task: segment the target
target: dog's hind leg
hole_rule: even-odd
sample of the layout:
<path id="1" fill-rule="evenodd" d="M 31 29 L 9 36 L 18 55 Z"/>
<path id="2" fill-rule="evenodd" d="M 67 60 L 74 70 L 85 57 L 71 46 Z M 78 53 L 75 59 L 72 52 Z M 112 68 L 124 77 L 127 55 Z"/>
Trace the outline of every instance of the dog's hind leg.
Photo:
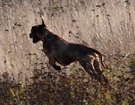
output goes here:
<path id="1" fill-rule="evenodd" d="M 100 59 L 95 59 L 94 62 L 95 71 L 97 72 L 99 78 L 103 80 L 104 82 L 108 82 L 107 78 L 105 77 L 102 70 L 101 69 L 101 64 L 99 60 Z"/>
<path id="2" fill-rule="evenodd" d="M 94 66 L 95 70 L 98 75 L 102 74 L 103 71 L 101 71 L 101 62 L 100 64 L 99 59 L 95 59 L 94 62 Z"/>
<path id="3" fill-rule="evenodd" d="M 99 76 L 95 73 L 95 69 L 93 63 L 94 65 L 94 59 L 89 57 L 90 56 L 86 56 L 82 58 L 78 58 L 80 59 L 78 60 L 80 64 L 91 77 L 92 75 L 92 78 L 94 78 L 98 80 L 99 82 L 100 80 L 100 79 L 96 77 Z"/>

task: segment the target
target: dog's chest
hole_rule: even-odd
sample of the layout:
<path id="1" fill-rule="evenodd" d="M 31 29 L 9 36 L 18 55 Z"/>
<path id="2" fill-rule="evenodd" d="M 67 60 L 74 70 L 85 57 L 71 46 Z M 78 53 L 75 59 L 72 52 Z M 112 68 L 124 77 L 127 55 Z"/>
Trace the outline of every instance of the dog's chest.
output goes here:
<path id="1" fill-rule="evenodd" d="M 66 57 L 67 58 L 63 57 L 64 58 L 60 57 L 62 58 L 56 58 L 56 61 L 60 64 L 64 66 L 66 66 L 73 62 L 73 59 Z"/>

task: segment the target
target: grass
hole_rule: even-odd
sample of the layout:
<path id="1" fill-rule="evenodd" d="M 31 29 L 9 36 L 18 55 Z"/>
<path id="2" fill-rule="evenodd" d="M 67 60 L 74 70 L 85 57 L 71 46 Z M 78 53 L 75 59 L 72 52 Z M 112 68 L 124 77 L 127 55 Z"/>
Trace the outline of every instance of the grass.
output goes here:
<path id="1" fill-rule="evenodd" d="M 107 68 L 104 68 L 105 73 L 108 78 L 110 81 L 111 88 L 105 85 L 102 85 L 95 80 L 92 80 L 89 75 L 87 75 L 85 71 L 81 68 L 72 68 L 70 71 L 70 75 L 67 75 L 64 70 L 60 73 L 54 70 L 49 70 L 45 71 L 38 69 L 33 70 L 34 75 L 27 80 L 30 82 L 22 83 L 17 83 L 11 80 L 11 79 L 6 71 L 2 76 L 2 79 L 0 85 L 0 104 L 6 105 L 7 104 L 31 105 L 33 104 L 40 105 L 72 105 L 115 105 L 117 104 L 122 105 L 120 104 L 127 105 L 133 105 L 135 102 L 135 95 L 134 97 L 135 91 L 135 70 L 134 72 L 135 64 L 135 60 L 134 55 L 130 55 L 132 56 L 128 56 L 123 62 L 123 56 L 113 57 L 108 57 L 106 60 L 110 62 L 107 64 Z M 111 63 L 112 65 L 108 64 Z"/>

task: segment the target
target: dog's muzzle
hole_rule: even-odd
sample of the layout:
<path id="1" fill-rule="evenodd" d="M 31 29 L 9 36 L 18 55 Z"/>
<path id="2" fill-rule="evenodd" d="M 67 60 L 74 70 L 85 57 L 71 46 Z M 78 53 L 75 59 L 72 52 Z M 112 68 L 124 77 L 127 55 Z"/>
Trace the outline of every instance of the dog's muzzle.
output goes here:
<path id="1" fill-rule="evenodd" d="M 33 35 L 32 34 L 29 35 L 31 39 L 32 37 L 33 39 Z"/>

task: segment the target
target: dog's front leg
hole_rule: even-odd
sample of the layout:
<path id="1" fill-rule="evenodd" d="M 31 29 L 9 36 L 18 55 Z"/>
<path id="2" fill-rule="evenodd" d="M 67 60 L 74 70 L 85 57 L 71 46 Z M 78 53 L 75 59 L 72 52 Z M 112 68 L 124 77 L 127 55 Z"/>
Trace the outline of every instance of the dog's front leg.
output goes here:
<path id="1" fill-rule="evenodd" d="M 53 68 L 59 71 L 60 72 L 61 71 L 61 67 L 56 64 L 56 60 L 54 58 L 50 58 L 49 60 L 49 64 L 53 66 Z"/>

